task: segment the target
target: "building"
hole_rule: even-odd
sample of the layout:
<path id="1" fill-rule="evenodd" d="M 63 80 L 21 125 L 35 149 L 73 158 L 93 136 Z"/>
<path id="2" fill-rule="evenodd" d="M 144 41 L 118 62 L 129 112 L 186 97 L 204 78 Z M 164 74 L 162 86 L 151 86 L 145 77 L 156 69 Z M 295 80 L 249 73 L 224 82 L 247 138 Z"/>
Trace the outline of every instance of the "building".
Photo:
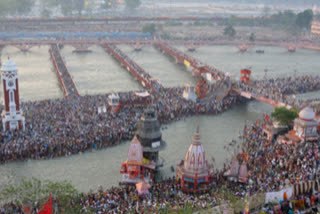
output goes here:
<path id="1" fill-rule="evenodd" d="M 162 166 L 163 166 L 163 161 L 159 156 L 159 151 L 161 151 L 165 149 L 167 144 L 166 143 L 166 142 L 162 140 L 162 134 L 160 130 L 160 124 L 157 118 L 154 108 L 150 107 L 148 107 L 144 112 L 141 118 L 138 122 L 137 124 L 137 128 L 136 132 L 137 138 L 141 143 L 143 148 L 143 157 L 148 161 L 152 161 L 156 163 L 156 170 L 160 169 L 158 168 Z"/>
<path id="2" fill-rule="evenodd" d="M 288 131 L 288 127 L 284 125 L 282 125 L 277 121 L 272 122 L 270 121 L 266 121 L 262 126 L 263 130 L 263 134 L 267 139 L 267 140 L 271 142 L 275 139 L 280 135 L 284 134 Z"/>
<path id="3" fill-rule="evenodd" d="M 209 166 L 207 161 L 205 157 L 205 151 L 200 140 L 199 130 L 197 131 L 191 144 L 186 154 L 185 159 L 180 161 L 176 166 L 177 170 L 176 171 L 176 175 L 181 185 L 181 189 L 186 192 L 191 192 L 195 193 L 204 192 L 208 191 L 210 183 L 212 182 L 213 168 Z"/>
<path id="4" fill-rule="evenodd" d="M 311 26 L 311 32 L 313 35 L 320 36 L 320 21 L 318 20 L 313 20 Z"/>
<path id="5" fill-rule="evenodd" d="M 4 104 L 4 108 L 1 115 L 2 116 L 3 130 L 10 130 L 25 129 L 25 118 L 23 112 L 20 108 L 19 91 L 17 68 L 16 64 L 13 61 L 9 60 L 2 65 L 1 71 L 3 82 Z"/>
<path id="6" fill-rule="evenodd" d="M 248 181 L 248 177 L 249 175 L 247 165 L 245 161 L 244 160 L 240 166 L 239 163 L 239 162 L 236 156 L 234 156 L 231 162 L 230 167 L 224 174 L 225 177 L 228 177 L 228 180 L 231 181 L 243 183 L 247 183 Z"/>
<path id="7" fill-rule="evenodd" d="M 316 141 L 319 139 L 319 136 L 317 128 L 318 127 L 318 123 L 316 120 L 316 115 L 314 110 L 310 107 L 307 107 L 302 110 L 301 110 L 299 114 L 299 118 L 294 119 L 294 133 L 300 140 L 304 142 L 307 141 L 307 142 Z"/>
<path id="8" fill-rule="evenodd" d="M 118 111 L 121 106 L 120 101 L 120 99 L 118 95 L 119 94 L 113 93 L 109 95 L 108 98 L 108 104 L 110 109 L 108 110 L 112 110 L 115 114 Z"/>
<path id="9" fill-rule="evenodd" d="M 194 102 L 198 101 L 197 100 L 197 96 L 195 92 L 195 86 L 190 84 L 188 84 L 185 88 L 183 92 L 183 95 L 182 95 L 184 99 L 193 101 Z"/>
<path id="10" fill-rule="evenodd" d="M 145 181 L 149 183 L 151 183 L 153 171 L 154 171 L 156 166 L 155 162 L 149 162 L 143 159 L 143 151 L 141 143 L 139 141 L 135 135 L 129 146 L 127 157 L 127 161 L 123 162 L 121 168 L 120 173 L 122 176 L 122 183 L 129 183 L 136 184 Z"/>

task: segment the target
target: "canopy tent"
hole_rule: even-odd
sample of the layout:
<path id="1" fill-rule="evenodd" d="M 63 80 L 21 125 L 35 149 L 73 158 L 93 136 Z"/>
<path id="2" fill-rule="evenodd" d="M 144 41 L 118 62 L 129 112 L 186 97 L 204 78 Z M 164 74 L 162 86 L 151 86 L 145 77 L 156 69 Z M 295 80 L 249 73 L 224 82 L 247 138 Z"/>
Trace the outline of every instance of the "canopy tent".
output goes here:
<path id="1" fill-rule="evenodd" d="M 238 181 L 242 183 L 247 183 L 248 181 L 248 173 L 247 164 L 244 162 L 243 162 L 240 167 L 239 172 L 239 176 Z"/>
<path id="2" fill-rule="evenodd" d="M 143 92 L 135 92 L 135 95 L 141 97 L 145 97 L 143 98 L 148 97 L 150 96 L 149 92 L 145 91 Z"/>

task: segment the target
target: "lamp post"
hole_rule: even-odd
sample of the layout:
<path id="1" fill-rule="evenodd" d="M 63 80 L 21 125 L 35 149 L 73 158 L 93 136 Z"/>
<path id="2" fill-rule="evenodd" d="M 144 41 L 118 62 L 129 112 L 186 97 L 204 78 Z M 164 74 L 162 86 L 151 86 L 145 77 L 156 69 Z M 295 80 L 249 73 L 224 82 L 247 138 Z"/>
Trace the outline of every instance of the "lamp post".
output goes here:
<path id="1" fill-rule="evenodd" d="M 264 69 L 265 75 L 264 74 L 264 79 L 267 80 L 267 77 L 268 69 Z"/>
<path id="2" fill-rule="evenodd" d="M 306 124 L 304 124 L 304 141 L 306 144 Z"/>

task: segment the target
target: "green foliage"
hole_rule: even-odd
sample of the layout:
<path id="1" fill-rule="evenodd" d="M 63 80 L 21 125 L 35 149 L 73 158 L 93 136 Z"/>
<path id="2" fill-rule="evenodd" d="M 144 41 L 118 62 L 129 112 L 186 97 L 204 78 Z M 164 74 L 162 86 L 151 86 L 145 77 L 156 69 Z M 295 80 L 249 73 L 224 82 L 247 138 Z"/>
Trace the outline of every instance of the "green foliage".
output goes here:
<path id="1" fill-rule="evenodd" d="M 146 24 L 142 26 L 142 32 L 144 33 L 148 33 L 148 32 L 152 34 L 153 35 L 156 31 L 156 25 L 153 23 L 149 24 Z"/>
<path id="2" fill-rule="evenodd" d="M 171 39 L 171 37 L 169 33 L 165 32 L 166 33 L 163 33 L 161 37 L 163 38 L 161 39 L 167 40 Z"/>
<path id="3" fill-rule="evenodd" d="M 126 8 L 130 9 L 134 9 L 138 8 L 141 4 L 141 1 L 139 0 L 125 0 L 125 2 Z"/>
<path id="4" fill-rule="evenodd" d="M 80 17 L 82 14 L 83 9 L 84 11 L 85 5 L 85 0 L 73 0 L 73 7 L 77 12 Z"/>
<path id="5" fill-rule="evenodd" d="M 231 25 L 227 26 L 224 30 L 224 35 L 228 36 L 233 37 L 236 35 L 236 30 L 232 27 L 234 26 Z"/>
<path id="6" fill-rule="evenodd" d="M 279 121 L 281 125 L 287 125 L 291 124 L 296 117 L 298 117 L 298 110 L 294 108 L 290 110 L 289 110 L 284 107 L 278 107 L 280 108 L 275 108 L 275 110 L 271 115 L 275 120 Z"/>
<path id="7" fill-rule="evenodd" d="M 83 11 L 85 10 L 85 0 L 67 0 L 69 1 L 63 0 L 42 0 L 41 2 L 42 10 L 48 10 L 48 8 L 55 8 L 60 7 L 61 11 L 61 13 L 65 16 L 72 16 L 73 14 L 73 12 L 77 12 L 78 16 L 81 16 Z"/>
<path id="8" fill-rule="evenodd" d="M 61 3 L 61 11 L 64 16 L 72 16 L 73 6 L 72 1 L 66 1 L 63 3 Z"/>
<path id="9" fill-rule="evenodd" d="M 267 6 L 264 6 L 263 10 L 263 14 L 261 14 L 265 17 L 269 16 L 270 12 L 271 12 L 271 8 Z"/>
<path id="10" fill-rule="evenodd" d="M 35 1 L 36 0 L 16 0 L 14 1 L 9 1 L 12 2 L 10 3 L 15 5 L 17 14 L 25 14 L 29 13 L 32 9 L 34 5 Z"/>
<path id="11" fill-rule="evenodd" d="M 30 179 L 32 180 L 22 179 L 19 183 L 15 185 L 8 185 L 3 187 L 0 191 L 0 201 L 15 202 L 13 203 L 19 204 L 23 203 L 24 204 L 31 202 L 40 201 L 46 202 L 49 198 L 49 194 L 51 194 L 53 198 L 59 198 L 59 206 L 64 208 L 66 210 L 70 209 L 69 202 L 74 198 L 77 193 L 77 191 L 72 184 L 66 181 L 60 182 L 56 182 L 48 181 L 42 182 L 35 178 Z"/>
<path id="12" fill-rule="evenodd" d="M 309 10 L 306 10 L 302 12 L 301 12 L 297 15 L 296 24 L 298 26 L 301 28 L 311 29 L 310 28 L 313 17 L 313 11 L 311 9 L 307 9 Z"/>
<path id="13" fill-rule="evenodd" d="M 285 26 L 291 26 L 295 25 L 296 20 L 297 16 L 293 11 L 289 10 L 285 10 L 284 12 L 280 12 L 276 14 L 275 14 L 271 17 L 274 18 L 275 23 L 278 24 Z"/>
<path id="14" fill-rule="evenodd" d="M 251 33 L 249 39 L 250 42 L 255 42 L 256 37 L 254 33 Z"/>
<path id="15" fill-rule="evenodd" d="M 13 15 L 19 15 L 28 14 L 32 9 L 34 5 L 35 1 L 36 0 L 0 0 L 0 16 Z"/>
<path id="16" fill-rule="evenodd" d="M 184 24 L 181 22 L 174 21 L 173 21 L 166 22 L 166 25 L 171 26 L 181 26 Z"/>

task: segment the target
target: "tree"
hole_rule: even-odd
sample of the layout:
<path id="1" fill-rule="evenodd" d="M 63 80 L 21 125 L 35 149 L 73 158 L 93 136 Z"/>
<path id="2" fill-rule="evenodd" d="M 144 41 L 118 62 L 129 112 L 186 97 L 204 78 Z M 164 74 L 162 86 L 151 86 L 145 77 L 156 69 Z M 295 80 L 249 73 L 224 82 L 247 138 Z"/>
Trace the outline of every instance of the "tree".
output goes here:
<path id="1" fill-rule="evenodd" d="M 289 10 L 285 10 L 284 12 L 280 12 L 276 14 L 272 15 L 273 20 L 274 18 L 275 23 L 279 25 L 279 24 L 285 26 L 291 26 L 295 25 L 295 24 L 297 17 L 297 16 L 293 11 Z"/>
<path id="2" fill-rule="evenodd" d="M 15 14 L 21 15 L 30 13 L 34 5 L 35 1 L 35 0 L 0 0 L 0 16 L 3 16 Z"/>
<path id="3" fill-rule="evenodd" d="M 141 5 L 141 1 L 139 0 L 125 0 L 126 7 L 129 9 L 135 9 Z"/>
<path id="4" fill-rule="evenodd" d="M 10 7 L 11 1 L 9 0 L 4 0 L 0 1 L 0 14 L 1 16 L 5 16 L 11 12 L 10 10 L 12 10 L 11 6 L 12 7 L 11 5 Z"/>
<path id="5" fill-rule="evenodd" d="M 73 8 L 73 2 L 72 0 L 68 0 L 70 1 L 60 2 L 61 11 L 64 16 L 72 16 Z"/>
<path id="6" fill-rule="evenodd" d="M 63 182 L 56 182 L 48 181 L 42 182 L 35 178 L 33 178 L 29 180 L 23 178 L 18 184 L 12 185 L 7 185 L 2 188 L 0 192 L 0 200 L 4 202 L 8 202 L 8 203 L 12 202 L 16 204 L 26 204 L 30 202 L 34 203 L 35 201 L 39 202 L 40 200 L 44 204 L 48 199 L 50 193 L 54 199 L 55 198 L 59 199 L 59 203 L 58 205 L 66 210 L 70 210 L 65 213 L 80 213 L 72 211 L 78 208 L 74 208 L 76 207 L 70 208 L 70 202 L 75 196 L 78 192 L 71 183 L 65 181 Z"/>
<path id="7" fill-rule="evenodd" d="M 251 33 L 249 39 L 250 42 L 255 42 L 256 37 L 254 33 Z"/>
<path id="8" fill-rule="evenodd" d="M 262 14 L 264 17 L 270 16 L 269 15 L 271 11 L 271 8 L 267 6 L 264 6 Z"/>
<path id="9" fill-rule="evenodd" d="M 292 124 L 293 120 L 297 117 L 298 117 L 298 110 L 294 108 L 289 110 L 287 108 L 283 107 L 277 107 L 279 108 L 275 108 L 275 111 L 271 113 L 272 118 L 273 118 L 278 121 L 279 121 L 281 125 L 288 125 Z"/>
<path id="10" fill-rule="evenodd" d="M 311 29 L 310 28 L 313 17 L 313 11 L 311 9 L 307 9 L 309 10 L 306 10 L 300 13 L 298 13 L 296 21 L 296 25 L 300 27 L 301 28 Z"/>
<path id="11" fill-rule="evenodd" d="M 83 15 L 82 14 L 83 9 L 84 11 L 85 5 L 85 0 L 73 0 L 73 8 L 77 11 L 79 16 Z"/>
<path id="12" fill-rule="evenodd" d="M 142 30 L 143 33 L 151 33 L 152 36 L 156 31 L 156 25 L 153 23 L 150 24 L 147 24 L 143 25 Z"/>
<path id="13" fill-rule="evenodd" d="M 229 37 L 234 37 L 236 34 L 236 32 L 232 25 L 227 26 L 224 30 L 224 35 L 231 36 Z"/>

